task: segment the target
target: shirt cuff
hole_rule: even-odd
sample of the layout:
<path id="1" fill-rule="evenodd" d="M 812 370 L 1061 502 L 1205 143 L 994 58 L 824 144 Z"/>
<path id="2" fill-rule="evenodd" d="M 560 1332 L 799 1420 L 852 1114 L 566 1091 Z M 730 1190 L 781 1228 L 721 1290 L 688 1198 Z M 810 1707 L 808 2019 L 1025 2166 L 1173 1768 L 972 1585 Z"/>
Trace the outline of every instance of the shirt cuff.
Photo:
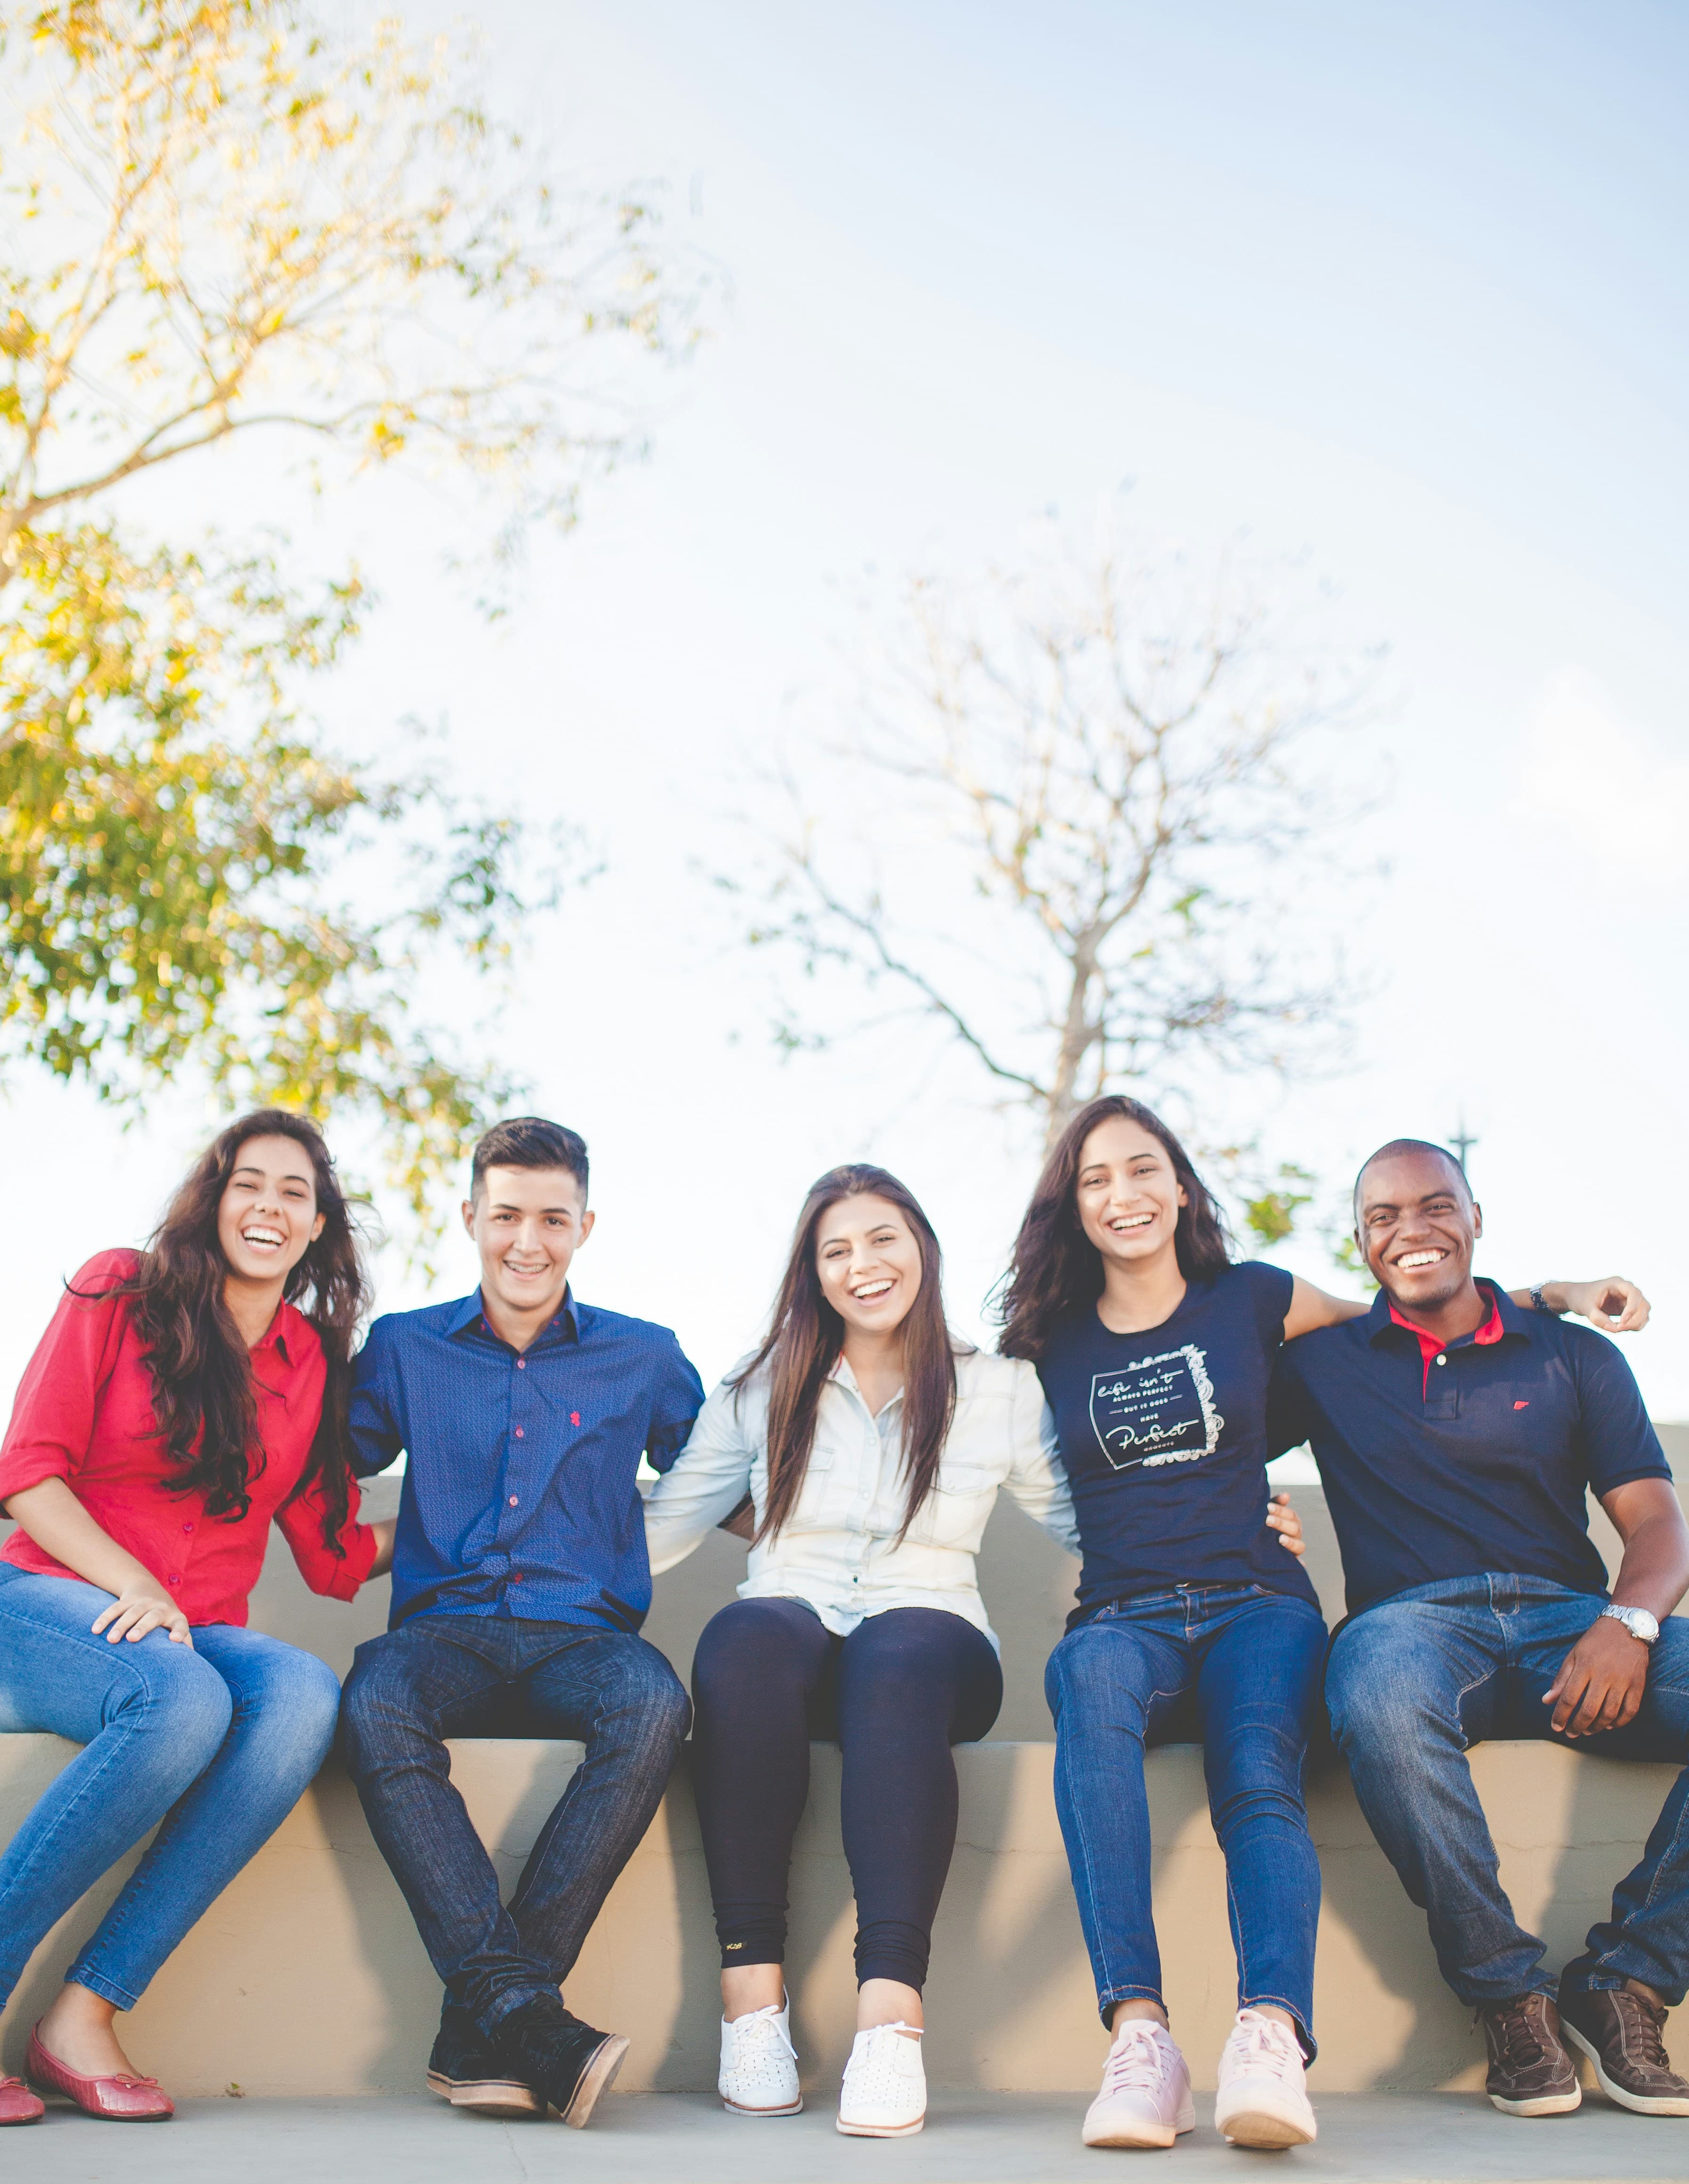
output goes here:
<path id="1" fill-rule="evenodd" d="M 0 1503 L 52 1478 L 70 1479 L 74 1467 L 66 1450 L 48 1445 L 37 1444 L 14 1449 L 0 1458 Z"/>
<path id="2" fill-rule="evenodd" d="M 344 1558 L 328 1557 L 327 1582 L 323 1590 L 326 1596 L 349 1603 L 366 1580 L 377 1551 L 374 1528 L 360 1523 L 354 1527 Z"/>

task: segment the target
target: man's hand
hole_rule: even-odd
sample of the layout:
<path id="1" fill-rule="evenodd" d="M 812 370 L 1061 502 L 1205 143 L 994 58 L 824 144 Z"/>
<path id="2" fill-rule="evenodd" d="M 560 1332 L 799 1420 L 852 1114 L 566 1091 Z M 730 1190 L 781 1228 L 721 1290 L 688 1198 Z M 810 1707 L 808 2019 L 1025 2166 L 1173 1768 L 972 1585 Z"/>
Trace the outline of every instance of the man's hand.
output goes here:
<path id="1" fill-rule="evenodd" d="M 90 1628 L 93 1635 L 104 1633 L 109 1644 L 126 1638 L 131 1642 L 137 1641 L 156 1628 L 166 1629 L 171 1641 L 192 1646 L 190 1626 L 181 1609 L 153 1580 L 130 1584 L 99 1616 Z"/>
<path id="2" fill-rule="evenodd" d="M 1266 1521 L 1268 1527 L 1280 1534 L 1280 1546 L 1299 1558 L 1306 1553 L 1306 1547 L 1300 1516 L 1290 1504 L 1288 1494 L 1280 1491 L 1271 1497 Z"/>
<path id="3" fill-rule="evenodd" d="M 1597 1618 L 1571 1650 L 1542 1702 L 1553 1707 L 1552 1728 L 1569 1738 L 1590 1736 L 1625 1725 L 1636 1717 L 1644 1696 L 1650 1649 L 1614 1618 Z"/>
<path id="4" fill-rule="evenodd" d="M 1582 1317 L 1603 1331 L 1612 1334 L 1638 1332 L 1648 1323 L 1651 1304 L 1637 1285 L 1620 1276 L 1586 1282 L 1561 1282 L 1544 1285 L 1545 1301 L 1559 1309 Z"/>

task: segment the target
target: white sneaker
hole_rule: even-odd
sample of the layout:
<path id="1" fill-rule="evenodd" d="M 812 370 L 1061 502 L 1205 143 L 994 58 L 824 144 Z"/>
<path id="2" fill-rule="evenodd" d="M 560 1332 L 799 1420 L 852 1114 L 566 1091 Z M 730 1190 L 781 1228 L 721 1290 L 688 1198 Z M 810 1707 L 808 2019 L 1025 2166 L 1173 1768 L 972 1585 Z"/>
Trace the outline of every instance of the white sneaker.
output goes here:
<path id="1" fill-rule="evenodd" d="M 800 2112 L 802 2105 L 795 2053 L 789 2037 L 789 1998 L 779 2005 L 769 2005 L 733 2020 L 722 2020 L 718 2091 L 724 2105 L 737 2113 L 758 2116 L 789 2115 Z"/>
<path id="2" fill-rule="evenodd" d="M 1119 2025 L 1106 2064 L 1101 2091 L 1087 2111 L 1082 2132 L 1083 2142 L 1089 2146 L 1122 2148 L 1164 2148 L 1172 2146 L 1177 2136 L 1194 2130 L 1196 2120 L 1188 2065 L 1167 2029 L 1154 2020 L 1133 2019 Z"/>
<path id="3" fill-rule="evenodd" d="M 1248 2008 L 1240 2011 L 1219 2060 L 1215 2127 L 1232 2142 L 1256 2148 L 1278 2148 L 1313 2142 L 1317 2137 L 1317 2121 L 1306 2092 L 1304 2058 L 1292 2028 Z"/>
<path id="4" fill-rule="evenodd" d="M 923 2129 L 927 2086 L 919 2039 L 906 2036 L 918 2030 L 899 2022 L 858 2031 L 844 2074 L 836 2128 L 841 2134 L 883 2137 L 911 2135 Z"/>

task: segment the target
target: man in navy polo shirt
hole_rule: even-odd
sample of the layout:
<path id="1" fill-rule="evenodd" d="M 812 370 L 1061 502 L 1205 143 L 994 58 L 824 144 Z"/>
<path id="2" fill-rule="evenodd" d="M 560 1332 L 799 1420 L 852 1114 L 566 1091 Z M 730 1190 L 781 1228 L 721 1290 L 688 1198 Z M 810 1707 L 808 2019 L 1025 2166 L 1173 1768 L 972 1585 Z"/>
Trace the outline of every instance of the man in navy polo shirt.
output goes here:
<path id="1" fill-rule="evenodd" d="M 1666 1621 L 1689 1585 L 1689 1531 L 1634 1379 L 1614 1347 L 1596 1333 L 1517 1306 L 1470 1270 L 1482 1220 L 1459 1166 L 1440 1147 L 1397 1139 L 1368 1160 L 1356 1184 L 1356 1238 L 1381 1290 L 1371 1312 L 1286 1345 L 1274 1388 L 1272 1446 L 1312 1442 L 1341 1550 L 1350 1614 L 1333 1643 L 1326 1683 L 1332 1725 L 1370 1826 L 1428 1922 L 1443 1976 L 1486 2025 L 1491 2099 L 1507 2113 L 1531 2116 L 1575 2109 L 1581 2098 L 1568 2038 L 1591 2059 L 1608 2096 L 1640 2113 L 1689 2116 L 1689 2082 L 1672 2070 L 1661 2039 L 1665 2016 L 1689 1986 L 1689 1767 L 1680 1774 L 1641 1859 L 1557 1984 L 1542 1969 L 1543 1944 L 1514 1920 L 1464 1752 L 1481 1737 L 1547 1737 L 1613 1758 L 1689 1760 L 1689 1620 Z M 1610 1602 L 1603 1563 L 1587 1535 L 1586 1488 L 1596 1495 L 1625 1542 Z"/>
<path id="2" fill-rule="evenodd" d="M 689 1703 L 667 1660 L 638 1635 L 652 1596 L 637 1474 L 642 1452 L 664 1470 L 684 1446 L 704 1391 L 670 1330 L 577 1302 L 566 1284 L 572 1256 L 591 1232 L 586 1145 L 573 1131 L 529 1117 L 499 1124 L 476 1146 L 464 1221 L 481 1254 L 480 1288 L 460 1301 L 379 1318 L 357 1361 L 350 1422 L 365 1474 L 408 1452 L 395 1543 L 389 1631 L 359 1648 L 342 1702 L 344 1748 L 373 1834 L 404 1894 L 447 1994 L 426 2081 L 451 2103 L 499 2114 L 558 2112 L 580 2126 L 613 2078 L 628 2042 L 583 2024 L 565 2008 L 559 1992 L 610 1887 L 651 1821 L 689 1719 Z M 479 1734 L 581 1738 L 586 1756 L 538 1836 L 509 1907 L 450 1775 L 444 1738 Z"/>

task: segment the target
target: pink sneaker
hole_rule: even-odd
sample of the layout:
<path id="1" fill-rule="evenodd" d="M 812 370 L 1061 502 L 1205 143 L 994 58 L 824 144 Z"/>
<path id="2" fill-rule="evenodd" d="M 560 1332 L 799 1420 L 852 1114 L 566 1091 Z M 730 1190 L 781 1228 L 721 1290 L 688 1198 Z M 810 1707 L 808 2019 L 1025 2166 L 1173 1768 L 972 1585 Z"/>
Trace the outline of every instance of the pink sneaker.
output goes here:
<path id="1" fill-rule="evenodd" d="M 1189 2070 L 1182 2053 L 1163 2025 L 1149 2020 L 1129 2020 L 1118 2028 L 1106 2060 L 1101 2090 L 1087 2112 L 1081 2136 L 1085 2145 L 1115 2148 L 1165 2148 L 1172 2146 L 1177 2136 L 1192 2131 L 1196 2121 Z"/>
<path id="2" fill-rule="evenodd" d="M 1231 2143 L 1273 2150 L 1315 2142 L 1318 2125 L 1306 2092 L 1304 2060 L 1296 2034 L 1288 2025 L 1246 2008 L 1240 2012 L 1219 2061 L 1215 2126 Z"/>

